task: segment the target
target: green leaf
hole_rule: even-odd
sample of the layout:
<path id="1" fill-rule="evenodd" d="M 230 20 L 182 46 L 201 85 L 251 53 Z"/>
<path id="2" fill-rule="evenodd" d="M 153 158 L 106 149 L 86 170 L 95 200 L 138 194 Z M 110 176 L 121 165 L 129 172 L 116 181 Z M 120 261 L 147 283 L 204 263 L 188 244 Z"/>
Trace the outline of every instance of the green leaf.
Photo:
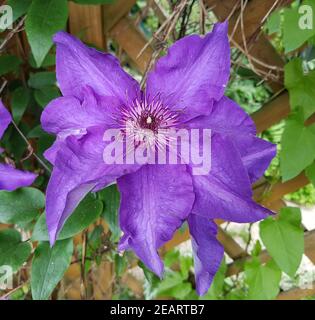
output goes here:
<path id="1" fill-rule="evenodd" d="M 15 72 L 17 72 L 21 63 L 21 60 L 17 57 L 13 55 L 1 55 L 0 58 L 0 76 L 2 76 L 8 73 Z"/>
<path id="2" fill-rule="evenodd" d="M 51 53 L 47 54 L 44 60 L 41 65 L 41 68 L 43 68 L 55 66 L 56 62 L 56 54 L 54 53 Z M 30 53 L 29 58 L 29 63 L 32 68 L 38 68 L 36 64 L 36 62 L 32 53 L 31 55 Z"/>
<path id="3" fill-rule="evenodd" d="M 112 185 L 100 191 L 99 194 L 100 197 L 104 202 L 105 203 L 103 216 L 108 224 L 111 232 L 112 232 L 112 241 L 117 242 L 121 234 L 121 231 L 118 224 L 118 211 L 120 200 L 120 195 L 116 185 Z"/>
<path id="4" fill-rule="evenodd" d="M 36 90 L 34 96 L 37 103 L 43 108 L 48 105 L 48 103 L 57 98 L 60 97 L 60 93 L 58 88 L 54 86 L 48 86 L 50 87 L 46 87 Z"/>
<path id="5" fill-rule="evenodd" d="M 31 47 L 34 58 L 38 67 L 40 67 L 53 44 L 52 37 L 56 32 L 65 28 L 68 17 L 68 4 L 67 0 L 48 0 L 44 1 L 40 0 L 33 0 L 29 9 L 25 25 L 26 29 L 26 33 Z"/>
<path id="6" fill-rule="evenodd" d="M 226 300 L 246 300 L 247 298 L 243 288 L 239 287 L 235 288 L 232 288 L 231 291 L 229 291 L 225 297 Z"/>
<path id="7" fill-rule="evenodd" d="M 302 62 L 301 58 L 297 58 L 292 60 L 287 64 L 285 66 L 285 85 L 289 92 L 291 109 L 294 110 L 300 107 L 303 109 L 304 115 L 304 120 L 306 119 L 315 112 L 315 70 L 304 73 Z"/>
<path id="8" fill-rule="evenodd" d="M 158 295 L 162 297 L 168 296 L 169 297 L 174 297 L 175 299 L 182 300 L 186 298 L 191 292 L 192 291 L 192 287 L 191 283 L 186 282 L 182 282 L 172 287 L 167 290 L 158 292 Z"/>
<path id="9" fill-rule="evenodd" d="M 7 0 L 7 5 L 11 6 L 11 7 L 13 11 L 13 22 L 14 22 L 19 18 L 25 14 L 26 14 L 29 7 L 32 1 L 33 0 L 22 0 L 24 1 L 18 0 Z"/>
<path id="10" fill-rule="evenodd" d="M 157 291 L 158 295 L 164 292 L 177 285 L 182 283 L 185 279 L 179 272 L 175 272 L 175 271 L 170 270 L 166 272 L 165 276 L 162 281 L 160 281 L 157 287 Z"/>
<path id="11" fill-rule="evenodd" d="M 294 50 L 298 48 L 306 42 L 310 38 L 315 35 L 315 28 L 307 29 L 300 29 L 299 22 L 302 16 L 299 12 L 299 6 L 296 7 L 284 9 L 283 37 L 283 43 L 285 48 L 285 52 L 287 53 Z M 315 5 L 313 0 L 303 1 L 303 5 L 308 5 L 313 8 L 313 12 L 315 12 Z"/>
<path id="12" fill-rule="evenodd" d="M 148 290 L 152 292 L 150 292 L 151 294 L 154 289 L 155 291 L 156 285 L 157 287 L 160 283 L 160 281 L 159 277 L 146 267 L 146 265 L 141 261 L 138 262 L 139 267 L 143 270 L 145 278 L 150 286 L 150 290 Z"/>
<path id="13" fill-rule="evenodd" d="M 189 273 L 190 269 L 191 268 L 193 264 L 193 260 L 191 256 L 187 255 L 180 255 L 179 257 L 180 271 L 182 275 L 184 278 L 188 278 Z"/>
<path id="14" fill-rule="evenodd" d="M 183 281 L 187 280 L 178 272 L 173 271 L 169 270 L 171 271 L 166 272 L 164 279 L 158 283 L 155 293 L 155 296 L 172 296 L 178 299 L 182 299 L 187 295 L 188 295 L 191 289 L 191 284 L 187 285 L 188 283 Z"/>
<path id="15" fill-rule="evenodd" d="M 14 121 L 18 124 L 22 118 L 24 113 L 26 109 L 29 104 L 31 95 L 30 94 L 30 90 L 24 87 L 17 87 L 19 88 L 15 89 L 12 95 L 12 104 L 11 102 L 12 108 L 12 113 Z"/>
<path id="16" fill-rule="evenodd" d="M 245 264 L 245 274 L 246 278 L 245 280 L 249 287 L 248 294 L 248 299 L 255 300 L 270 300 L 276 297 L 280 290 L 279 285 L 281 278 L 281 271 L 273 261 L 269 261 L 266 265 L 262 265 L 258 257 L 254 257 L 253 259 Z"/>
<path id="17" fill-rule="evenodd" d="M 16 230 L 12 229 L 8 229 L 0 231 L 0 266 L 6 265 L 11 266 L 14 272 L 18 271 L 23 264 L 27 260 L 31 253 L 31 245 L 27 242 L 22 242 L 21 238 L 21 234 Z"/>
<path id="18" fill-rule="evenodd" d="M 26 147 L 25 142 L 19 133 L 12 127 L 14 126 L 10 126 L 1 142 L 3 142 L 5 147 L 6 152 L 12 156 L 17 161 L 21 160 L 24 156 Z M 26 123 L 20 121 L 19 128 L 24 134 L 27 134 L 29 127 Z"/>
<path id="19" fill-rule="evenodd" d="M 45 198 L 44 194 L 40 191 L 34 188 L 22 188 L 12 192 L 0 191 L 0 223 L 22 223 L 31 221 L 37 217 L 41 209 L 43 209 L 45 205 Z"/>
<path id="20" fill-rule="evenodd" d="M 47 300 L 56 286 L 63 276 L 70 264 L 73 252 L 73 242 L 71 238 L 63 241 L 57 241 L 53 248 L 50 248 L 49 242 L 43 242 L 39 244 L 35 251 L 31 271 L 31 282 L 32 296 L 34 300 Z"/>
<path id="21" fill-rule="evenodd" d="M 270 217 L 260 223 L 260 235 L 263 242 L 271 256 L 282 270 L 290 276 L 294 276 L 300 264 L 304 250 L 304 234 L 303 229 L 301 226 L 301 214 L 299 208 L 290 208 L 289 207 L 281 209 L 278 219 Z"/>
<path id="22" fill-rule="evenodd" d="M 69 218 L 66 222 L 63 228 L 58 237 L 58 240 L 61 240 L 73 237 L 75 235 L 81 232 L 86 228 L 98 218 L 102 212 L 103 206 L 102 202 L 94 198 L 90 193 L 79 205 L 74 212 Z M 46 223 L 46 219 L 45 214 L 42 214 L 35 225 L 32 237 L 32 241 L 47 241 L 49 240 Z"/>
<path id="23" fill-rule="evenodd" d="M 44 134 L 40 136 L 38 142 L 38 153 L 42 155 L 43 155 L 46 150 L 51 147 L 55 140 L 55 138 L 53 136 L 46 133 L 42 133 Z"/>
<path id="24" fill-rule="evenodd" d="M 254 256 L 259 256 L 261 252 L 262 249 L 261 244 L 259 240 L 256 240 L 255 244 L 251 252 L 251 255 Z"/>
<path id="25" fill-rule="evenodd" d="M 104 227 L 101 225 L 97 225 L 93 230 L 88 236 L 88 251 L 92 252 L 90 253 L 95 253 L 95 251 L 99 249 L 102 244 L 102 236 L 104 233 Z"/>
<path id="26" fill-rule="evenodd" d="M 283 134 L 281 143 L 282 147 L 280 153 L 280 169 L 283 181 L 286 181 L 292 179 L 300 173 L 315 160 L 315 152 L 310 152 L 315 149 L 315 134 L 314 125 L 305 127 L 302 113 L 296 110 L 286 121 L 285 129 Z"/>
<path id="27" fill-rule="evenodd" d="M 313 185 L 315 186 L 315 163 L 311 164 L 308 168 L 307 166 L 306 172 L 305 170 L 306 175 Z"/>
<path id="28" fill-rule="evenodd" d="M 45 131 L 44 132 L 39 124 L 38 126 L 34 127 L 27 135 L 28 138 L 38 138 L 37 147 L 38 147 L 37 150 L 38 154 L 41 155 L 50 147 L 51 147 L 55 140 L 55 137 L 52 135 L 47 134 Z"/>
<path id="29" fill-rule="evenodd" d="M 46 132 L 42 129 L 41 125 L 37 125 L 37 126 L 32 129 L 32 130 L 28 132 L 27 137 L 28 138 L 32 139 L 34 138 L 38 138 L 42 136 Z"/>
<path id="30" fill-rule="evenodd" d="M 117 277 L 119 277 L 123 274 L 127 267 L 127 262 L 126 257 L 122 257 L 118 254 L 115 254 L 115 259 L 114 257 L 115 265 L 115 273 Z"/>
<path id="31" fill-rule="evenodd" d="M 178 263 L 180 256 L 180 252 L 178 250 L 174 249 L 167 252 L 166 253 L 164 257 L 164 263 L 166 267 L 170 268 L 176 263 Z"/>
<path id="32" fill-rule="evenodd" d="M 281 23 L 281 10 L 278 10 L 274 12 L 268 17 L 268 19 L 266 23 L 266 28 L 269 35 L 276 33 L 280 31 Z"/>
<path id="33" fill-rule="evenodd" d="M 28 81 L 28 85 L 33 88 L 36 89 L 40 89 L 44 88 L 48 86 L 52 86 L 56 84 L 56 76 L 55 72 L 51 72 L 43 71 L 45 72 L 40 72 L 33 74 L 31 74 L 29 79 Z"/>

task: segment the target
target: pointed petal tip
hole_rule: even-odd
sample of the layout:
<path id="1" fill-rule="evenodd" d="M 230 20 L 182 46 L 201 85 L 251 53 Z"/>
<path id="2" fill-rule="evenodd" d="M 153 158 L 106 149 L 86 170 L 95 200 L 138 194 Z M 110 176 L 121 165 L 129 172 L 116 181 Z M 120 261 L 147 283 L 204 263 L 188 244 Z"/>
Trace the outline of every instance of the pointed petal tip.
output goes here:
<path id="1" fill-rule="evenodd" d="M 120 252 L 127 250 L 128 250 L 129 246 L 129 235 L 128 237 L 125 233 L 120 239 L 118 245 L 117 249 L 118 249 L 119 253 Z"/>
<path id="2" fill-rule="evenodd" d="M 219 22 L 214 25 L 213 32 L 220 32 L 228 34 L 228 29 L 229 23 L 228 25 L 228 20 L 223 21 L 225 22 Z"/>
<path id="3" fill-rule="evenodd" d="M 30 175 L 30 180 L 29 181 L 30 185 L 34 183 L 34 182 L 37 178 L 39 175 L 34 173 L 29 173 Z"/>
<path id="4" fill-rule="evenodd" d="M 273 216 L 277 214 L 277 213 L 263 206 L 264 205 L 256 204 L 261 208 L 262 216 L 260 220 L 262 220 L 268 218 L 269 216 Z M 257 221 L 259 221 L 258 219 Z M 254 222 L 256 222 L 255 220 Z"/>
<path id="5" fill-rule="evenodd" d="M 161 280 L 163 279 L 164 271 L 164 266 L 161 260 L 159 259 L 160 260 L 156 263 L 153 263 L 153 261 L 144 260 L 140 259 L 145 264 L 148 269 L 157 275 L 160 279 Z M 133 249 L 129 242 L 130 238 L 131 237 L 127 235 L 123 235 L 120 240 L 118 244 L 117 250 L 120 252 L 130 249 Z"/>
<path id="6" fill-rule="evenodd" d="M 0 190 L 5 190 L 11 192 L 17 190 L 17 189 L 31 186 L 37 177 L 38 175 L 30 172 L 24 171 L 19 170 L 10 165 L 0 163 Z"/>
<path id="7" fill-rule="evenodd" d="M 199 297 L 200 297 L 204 296 L 207 292 L 209 288 L 201 287 L 197 285 L 196 288 L 196 292 Z"/>
<path id="8" fill-rule="evenodd" d="M 47 211 L 46 214 L 46 224 L 48 232 L 50 247 L 52 249 L 56 242 L 58 237 L 59 231 L 55 224 L 56 223 L 50 222 L 47 216 Z"/>
<path id="9" fill-rule="evenodd" d="M 78 38 L 67 32 L 61 30 L 54 34 L 53 39 L 53 41 L 56 45 L 61 44 L 66 46 L 70 48 L 71 46 L 75 45 L 84 46 L 83 42 Z"/>
<path id="10" fill-rule="evenodd" d="M 157 265 L 152 265 L 148 266 L 150 270 L 156 274 L 159 278 L 161 280 L 163 280 L 164 274 L 164 266 L 161 260 L 160 263 Z"/>
<path id="11" fill-rule="evenodd" d="M 225 28 L 228 28 L 229 24 L 229 22 L 230 21 L 226 20 L 221 23 Z"/>
<path id="12" fill-rule="evenodd" d="M 51 250 L 54 246 L 56 242 L 57 241 L 53 239 L 55 238 L 50 238 L 49 242 L 50 244 L 50 246 Z"/>
<path id="13" fill-rule="evenodd" d="M 164 265 L 162 261 L 157 252 L 156 253 L 156 257 L 151 257 L 151 259 L 147 257 L 142 257 L 138 256 L 140 259 L 150 271 L 154 273 L 160 280 L 162 280 L 164 275 Z"/>
<path id="14" fill-rule="evenodd" d="M 72 36 L 68 33 L 64 31 L 59 31 L 53 35 L 53 39 L 54 43 L 58 43 L 63 42 L 70 37 Z"/>
<path id="15" fill-rule="evenodd" d="M 49 231 L 49 236 L 50 248 L 54 248 L 53 247 L 55 244 L 57 240 L 57 230 L 51 230 L 53 231 Z"/>
<path id="16" fill-rule="evenodd" d="M 202 271 L 204 272 L 199 273 L 197 277 L 196 278 L 196 291 L 198 295 L 199 296 L 203 296 L 207 293 L 211 286 L 214 278 L 214 275 L 206 271 Z M 218 269 L 218 267 L 215 268 Z"/>

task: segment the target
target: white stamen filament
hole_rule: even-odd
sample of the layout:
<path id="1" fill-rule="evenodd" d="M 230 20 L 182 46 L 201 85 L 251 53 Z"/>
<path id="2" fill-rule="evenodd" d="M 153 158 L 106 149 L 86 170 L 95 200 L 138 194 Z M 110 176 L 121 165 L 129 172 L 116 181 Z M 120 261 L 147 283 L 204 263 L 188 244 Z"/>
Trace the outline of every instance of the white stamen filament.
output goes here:
<path id="1" fill-rule="evenodd" d="M 176 126 L 179 113 L 171 110 L 168 107 L 164 106 L 160 100 L 154 100 L 149 103 L 146 99 L 142 101 L 135 100 L 132 106 L 128 107 L 125 106 L 121 108 L 122 116 L 118 121 L 123 132 L 124 132 L 137 143 L 144 143 L 150 147 L 156 146 L 160 148 L 159 136 L 165 135 L 169 128 Z M 164 129 L 165 133 L 162 133 Z M 167 139 L 165 139 L 166 143 Z"/>

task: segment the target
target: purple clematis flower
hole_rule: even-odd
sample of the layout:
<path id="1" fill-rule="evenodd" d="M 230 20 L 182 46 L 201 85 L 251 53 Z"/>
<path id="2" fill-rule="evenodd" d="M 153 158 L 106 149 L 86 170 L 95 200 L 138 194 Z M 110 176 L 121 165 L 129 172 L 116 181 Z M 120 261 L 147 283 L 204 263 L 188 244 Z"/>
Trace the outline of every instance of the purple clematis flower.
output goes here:
<path id="1" fill-rule="evenodd" d="M 46 157 L 55 166 L 47 189 L 47 223 L 51 245 L 56 241 L 58 234 L 66 220 L 86 194 L 91 191 L 97 191 L 116 181 L 122 198 L 118 217 L 123 235 L 118 246 L 120 250 L 132 249 L 143 262 L 161 278 L 163 271 L 163 264 L 157 250 L 172 238 L 175 231 L 187 220 L 189 226 L 194 254 L 197 293 L 201 295 L 206 293 L 221 262 L 224 250 L 216 238 L 217 227 L 213 220 L 217 218 L 237 222 L 253 222 L 266 218 L 272 212 L 252 201 L 251 184 L 261 177 L 276 153 L 275 146 L 256 137 L 256 130 L 253 121 L 239 106 L 223 95 L 230 74 L 230 50 L 227 33 L 227 23 L 217 23 L 211 33 L 203 37 L 192 35 L 177 41 L 157 63 L 154 70 L 149 73 L 146 85 L 146 91 L 142 92 L 137 82 L 122 69 L 116 58 L 109 54 L 102 53 L 86 46 L 66 32 L 58 32 L 54 38 L 57 48 L 57 78 L 63 96 L 51 102 L 44 110 L 41 120 L 43 129 L 57 136 L 56 142 L 46 153 Z M 154 132 L 165 127 L 197 129 L 211 129 L 212 166 L 209 174 L 193 175 L 191 163 L 169 164 L 106 164 L 103 160 L 103 152 L 108 143 L 103 138 L 105 129 L 126 127 L 128 120 L 137 131 L 149 129 Z"/>
<path id="2" fill-rule="evenodd" d="M 0 190 L 15 191 L 17 188 L 29 186 L 33 183 L 37 176 L 37 175 L 32 173 L 18 170 L 14 168 L 10 165 L 0 163 Z M 11 115 L 4 106 L 0 99 L 0 140 L 8 126 L 12 120 Z M 3 151 L 0 147 L 0 153 Z"/>

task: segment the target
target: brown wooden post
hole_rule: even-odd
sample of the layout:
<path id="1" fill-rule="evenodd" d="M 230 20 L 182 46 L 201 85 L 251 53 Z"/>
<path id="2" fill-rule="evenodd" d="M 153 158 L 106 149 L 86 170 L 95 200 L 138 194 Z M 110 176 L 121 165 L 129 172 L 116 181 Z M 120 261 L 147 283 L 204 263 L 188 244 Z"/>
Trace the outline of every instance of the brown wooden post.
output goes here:
<path id="1" fill-rule="evenodd" d="M 263 106 L 262 108 L 251 115 L 256 125 L 257 130 L 259 133 L 269 128 L 273 125 L 276 124 L 289 115 L 290 111 L 289 99 L 289 95 L 286 91 L 277 97 L 268 103 Z"/>
<path id="2" fill-rule="evenodd" d="M 144 73 L 146 69 L 151 57 L 153 53 L 153 49 L 149 45 L 139 57 L 138 56 L 141 50 L 146 44 L 147 40 L 144 36 L 135 26 L 133 22 L 130 18 L 125 17 L 120 19 L 110 31 L 110 36 L 114 38 L 133 61 L 136 65 L 138 69 L 141 73 Z"/>
<path id="3" fill-rule="evenodd" d="M 70 33 L 77 36 L 82 37 L 82 40 L 99 48 L 105 50 L 107 49 L 106 37 L 105 36 L 103 20 L 103 13 L 101 5 L 81 5 L 70 1 L 69 4 L 69 29 Z"/>

